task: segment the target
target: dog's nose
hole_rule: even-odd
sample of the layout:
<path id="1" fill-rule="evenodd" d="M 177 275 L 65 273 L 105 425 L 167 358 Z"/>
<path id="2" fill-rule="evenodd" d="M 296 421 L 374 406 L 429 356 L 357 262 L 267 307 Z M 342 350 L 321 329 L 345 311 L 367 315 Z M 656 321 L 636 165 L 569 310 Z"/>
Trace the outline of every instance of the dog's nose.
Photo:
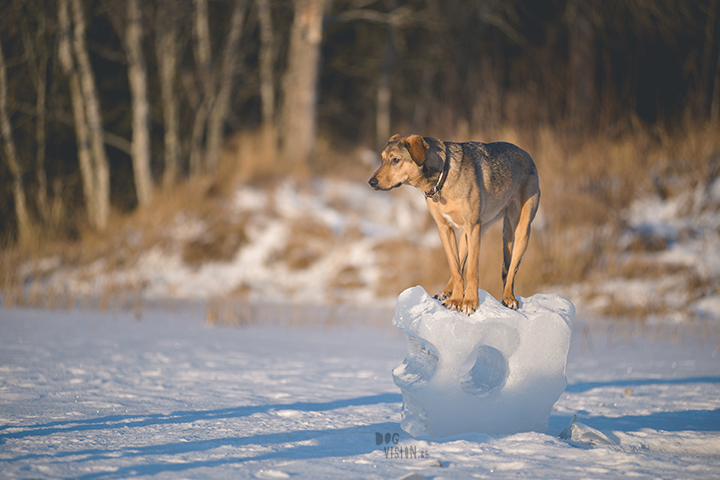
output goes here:
<path id="1" fill-rule="evenodd" d="M 368 182 L 371 187 L 376 188 L 379 182 L 377 178 L 374 177 L 370 179 L 369 182 Z"/>

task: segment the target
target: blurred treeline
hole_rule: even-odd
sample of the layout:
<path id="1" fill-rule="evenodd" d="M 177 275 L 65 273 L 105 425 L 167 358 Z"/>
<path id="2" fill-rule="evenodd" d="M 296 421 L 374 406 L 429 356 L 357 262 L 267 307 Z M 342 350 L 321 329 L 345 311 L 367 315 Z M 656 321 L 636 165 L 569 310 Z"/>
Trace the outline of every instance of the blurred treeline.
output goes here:
<path id="1" fill-rule="evenodd" d="M 320 173 L 315 161 L 319 137 L 327 149 L 343 152 L 362 146 L 377 150 L 391 134 L 414 132 L 457 140 L 483 133 L 487 142 L 504 129 L 525 133 L 548 127 L 578 146 L 589 137 L 631 135 L 635 129 L 671 128 L 719 121 L 720 113 L 720 15 L 716 0 L 3 0 L 0 9 L 0 112 L 2 143 L 0 171 L 0 225 L 3 243 L 24 242 L 50 235 L 74 237 L 81 227 L 105 230 L 111 211 L 151 207 L 160 194 L 196 176 L 211 174 L 217 170 L 224 142 L 235 132 L 256 132 L 269 147 L 245 162 L 272 162 L 281 171 Z"/>

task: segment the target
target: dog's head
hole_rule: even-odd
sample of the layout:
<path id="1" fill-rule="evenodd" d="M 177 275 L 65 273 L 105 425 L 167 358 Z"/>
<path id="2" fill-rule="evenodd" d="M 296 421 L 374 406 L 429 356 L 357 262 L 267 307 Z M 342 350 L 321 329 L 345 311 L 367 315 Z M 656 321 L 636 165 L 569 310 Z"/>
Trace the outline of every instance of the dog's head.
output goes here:
<path id="1" fill-rule="evenodd" d="M 426 152 L 429 147 L 425 140 L 418 135 L 401 136 L 397 134 L 390 138 L 381 155 L 382 164 L 369 181 L 370 185 L 377 190 L 389 190 L 421 177 L 423 173 L 423 168 L 426 158 Z"/>

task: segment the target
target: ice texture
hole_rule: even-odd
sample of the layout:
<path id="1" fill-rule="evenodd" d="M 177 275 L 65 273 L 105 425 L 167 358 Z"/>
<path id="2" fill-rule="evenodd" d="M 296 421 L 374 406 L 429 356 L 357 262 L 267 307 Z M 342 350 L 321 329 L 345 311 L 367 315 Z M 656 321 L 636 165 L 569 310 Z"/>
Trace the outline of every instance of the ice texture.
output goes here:
<path id="1" fill-rule="evenodd" d="M 603 433 L 595 429 L 577 421 L 577 415 L 574 415 L 573 418 L 566 428 L 560 433 L 559 438 L 570 441 L 579 446 L 615 445 L 615 443 Z"/>
<path id="2" fill-rule="evenodd" d="M 567 385 L 565 372 L 575 309 L 570 301 L 555 294 L 538 294 L 528 298 L 519 297 L 520 307 L 517 311 L 507 308 L 485 291 L 479 289 L 479 308 L 470 316 L 449 310 L 418 286 L 404 291 L 398 298 L 393 325 L 407 335 L 408 352 L 404 362 L 393 370 L 394 383 L 402 390 L 403 408 L 402 429 L 414 436 L 423 435 L 442 437 L 469 432 L 500 435 L 531 431 L 546 433 L 551 409 Z"/>

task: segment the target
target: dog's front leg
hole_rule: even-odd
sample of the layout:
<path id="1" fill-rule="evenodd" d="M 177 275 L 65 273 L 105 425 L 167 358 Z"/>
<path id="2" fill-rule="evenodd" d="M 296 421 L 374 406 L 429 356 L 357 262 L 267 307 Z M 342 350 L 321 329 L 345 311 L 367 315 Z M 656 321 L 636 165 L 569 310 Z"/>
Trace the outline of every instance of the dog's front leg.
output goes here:
<path id="1" fill-rule="evenodd" d="M 464 272 L 465 274 L 465 291 L 460 310 L 467 315 L 474 313 L 477 308 L 479 303 L 478 290 L 479 262 L 479 258 L 481 235 L 481 228 L 480 224 L 473 224 L 466 233 L 467 237 L 467 255 Z"/>
<path id="2" fill-rule="evenodd" d="M 459 266 L 462 278 L 465 278 L 465 269 L 467 265 L 467 234 L 463 232 L 460 237 L 460 241 L 458 243 L 458 252 Z M 451 276 L 445 288 L 434 296 L 434 297 L 444 303 L 447 299 L 451 297 L 453 290 L 454 278 Z"/>
<path id="3" fill-rule="evenodd" d="M 461 260 L 458 253 L 458 248 L 454 230 L 448 224 L 441 222 L 437 222 L 440 236 L 448 262 L 451 273 L 451 277 L 446 287 L 441 293 L 436 296 L 448 309 L 461 311 L 464 293 Z"/>

